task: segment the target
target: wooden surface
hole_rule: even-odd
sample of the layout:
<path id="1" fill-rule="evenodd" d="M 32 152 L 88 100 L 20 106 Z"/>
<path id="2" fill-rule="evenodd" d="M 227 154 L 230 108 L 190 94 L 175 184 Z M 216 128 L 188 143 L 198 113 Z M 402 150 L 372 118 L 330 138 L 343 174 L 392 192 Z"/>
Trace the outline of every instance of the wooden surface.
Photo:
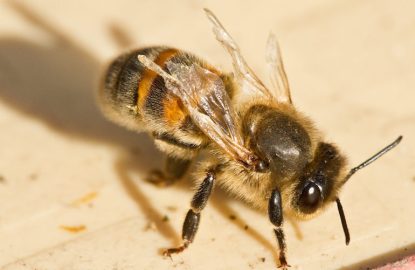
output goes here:
<path id="1" fill-rule="evenodd" d="M 415 252 L 415 113 L 415 31 L 414 2 L 408 1 L 260 1 L 182 1 L 178 4 L 171 1 L 62 1 L 30 0 L 26 1 L 1 1 L 0 6 L 0 212 L 0 269 L 149 269 L 272 269 L 276 267 L 276 244 L 268 218 L 217 191 L 203 213 L 202 222 L 194 244 L 184 253 L 169 259 L 160 257 L 160 249 L 178 244 L 182 222 L 192 194 L 190 181 L 165 189 L 157 188 L 142 181 L 147 172 L 161 164 L 161 154 L 155 151 L 150 138 L 129 132 L 106 121 L 95 106 L 94 97 L 101 71 L 107 61 L 127 47 L 164 44 L 192 51 L 218 66 L 229 70 L 231 66 L 227 55 L 215 40 L 202 8 L 207 7 L 213 10 L 237 41 L 248 61 L 260 77 L 267 78 L 264 56 L 266 39 L 270 30 L 278 35 L 296 106 L 316 121 L 317 126 L 347 154 L 352 165 L 359 163 L 401 134 L 405 137 L 398 148 L 352 178 L 341 194 L 352 238 L 350 245 L 346 247 L 335 204 L 316 219 L 302 223 L 286 222 L 288 258 L 293 269 L 367 269 Z"/>

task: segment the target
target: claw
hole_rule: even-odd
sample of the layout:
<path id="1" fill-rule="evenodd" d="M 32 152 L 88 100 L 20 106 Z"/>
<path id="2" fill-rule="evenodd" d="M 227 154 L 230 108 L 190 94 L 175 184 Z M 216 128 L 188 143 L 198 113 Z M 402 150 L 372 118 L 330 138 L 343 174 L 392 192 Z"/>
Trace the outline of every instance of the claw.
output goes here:
<path id="1" fill-rule="evenodd" d="M 288 264 L 285 258 L 280 258 L 280 266 L 279 264 L 278 268 L 284 270 L 288 270 L 289 266 L 290 267 L 292 266 Z"/>
<path id="2" fill-rule="evenodd" d="M 176 248 L 170 248 L 166 250 L 163 252 L 163 256 L 167 257 L 167 256 L 171 258 L 171 255 L 174 254 L 180 253 L 182 252 L 188 247 L 189 243 L 190 242 L 185 241 L 182 245 Z"/>

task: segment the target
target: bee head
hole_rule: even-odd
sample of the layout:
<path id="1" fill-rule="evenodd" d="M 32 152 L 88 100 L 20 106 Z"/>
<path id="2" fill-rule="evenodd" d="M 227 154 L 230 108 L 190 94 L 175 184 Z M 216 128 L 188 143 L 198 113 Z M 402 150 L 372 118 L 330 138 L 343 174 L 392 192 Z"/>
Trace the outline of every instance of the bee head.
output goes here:
<path id="1" fill-rule="evenodd" d="M 331 202 L 336 198 L 338 190 L 342 184 L 345 174 L 344 174 L 346 162 L 345 158 L 342 156 L 334 145 L 326 143 L 320 143 L 317 147 L 313 160 L 306 165 L 302 173 L 298 177 L 294 190 L 294 194 L 291 200 L 292 206 L 300 217 L 307 218 L 311 217 L 318 212 L 327 202 Z"/>
<path id="2" fill-rule="evenodd" d="M 345 158 L 340 155 L 338 151 L 333 145 L 326 143 L 320 143 L 317 148 L 313 161 L 307 164 L 294 189 L 294 197 L 291 201 L 293 210 L 296 210 L 298 216 L 306 218 L 311 217 L 321 209 L 329 202 L 336 201 L 337 206 L 347 245 L 350 241 L 350 236 L 341 202 L 337 196 L 338 191 L 350 178 L 354 173 L 370 164 L 399 144 L 403 136 L 399 136 L 396 140 L 359 165 L 353 168 L 346 174 L 344 168 L 346 164 Z"/>

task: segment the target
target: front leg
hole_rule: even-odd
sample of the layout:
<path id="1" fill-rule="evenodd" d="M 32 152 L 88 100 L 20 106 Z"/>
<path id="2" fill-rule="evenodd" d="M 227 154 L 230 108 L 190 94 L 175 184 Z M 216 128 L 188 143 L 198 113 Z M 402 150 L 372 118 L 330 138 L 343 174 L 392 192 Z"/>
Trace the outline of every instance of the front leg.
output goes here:
<path id="1" fill-rule="evenodd" d="M 205 179 L 203 181 L 200 185 L 191 202 L 191 208 L 188 212 L 185 219 L 182 230 L 182 236 L 183 244 L 177 248 L 173 248 L 167 249 L 164 253 L 165 256 L 169 256 L 174 253 L 179 253 L 186 249 L 190 243 L 192 243 L 196 234 L 200 221 L 200 213 L 206 205 L 214 184 L 216 178 L 214 170 L 209 170 L 206 175 Z"/>
<path id="2" fill-rule="evenodd" d="M 289 266 L 286 259 L 286 248 L 285 237 L 284 232 L 282 227 L 283 221 L 283 212 L 282 207 L 281 194 L 277 188 L 273 190 L 273 191 L 269 200 L 268 211 L 270 222 L 275 226 L 274 231 L 275 235 L 276 235 L 280 251 L 279 252 L 280 267 L 283 269 L 287 269 Z"/>

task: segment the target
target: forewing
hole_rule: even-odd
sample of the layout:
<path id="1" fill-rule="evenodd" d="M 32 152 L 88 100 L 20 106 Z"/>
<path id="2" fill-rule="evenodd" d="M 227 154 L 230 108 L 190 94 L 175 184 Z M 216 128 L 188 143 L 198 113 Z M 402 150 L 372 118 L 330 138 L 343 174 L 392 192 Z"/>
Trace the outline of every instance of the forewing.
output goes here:
<path id="1" fill-rule="evenodd" d="M 235 113 L 232 108 L 229 97 L 226 92 L 222 79 L 214 73 L 195 64 L 189 66 L 178 63 L 170 62 L 166 65 L 169 71 L 181 84 L 180 88 L 168 83 L 168 87 L 174 89 L 174 93 L 179 96 L 190 114 L 194 122 L 200 127 L 203 132 L 235 159 L 246 165 L 250 165 L 255 159 L 253 154 L 243 146 L 243 141 L 235 121 Z"/>

